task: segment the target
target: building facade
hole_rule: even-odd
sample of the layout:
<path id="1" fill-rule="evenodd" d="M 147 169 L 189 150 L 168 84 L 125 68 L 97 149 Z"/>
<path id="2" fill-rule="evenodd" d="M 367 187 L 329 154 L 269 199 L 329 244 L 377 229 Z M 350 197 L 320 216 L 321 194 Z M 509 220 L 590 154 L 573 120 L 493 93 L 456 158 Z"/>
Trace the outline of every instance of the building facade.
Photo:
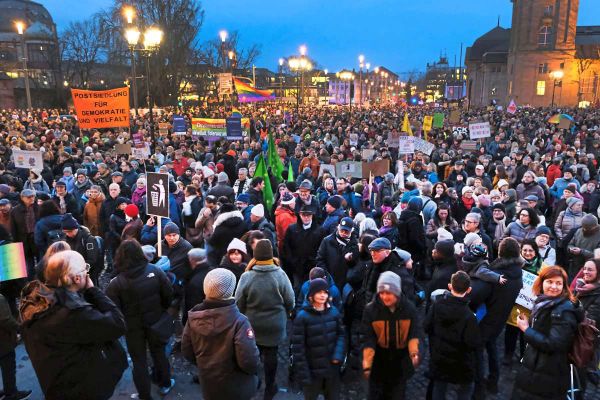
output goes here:
<path id="1" fill-rule="evenodd" d="M 468 76 L 467 93 L 471 106 L 485 106 L 493 103 L 506 104 L 512 99 L 519 105 L 527 105 L 536 107 L 556 105 L 567 106 L 586 106 L 598 102 L 599 97 L 598 76 L 600 72 L 600 26 L 577 26 L 579 0 L 513 0 L 512 26 L 509 30 L 498 26 L 477 39 L 467 50 L 465 62 Z"/>

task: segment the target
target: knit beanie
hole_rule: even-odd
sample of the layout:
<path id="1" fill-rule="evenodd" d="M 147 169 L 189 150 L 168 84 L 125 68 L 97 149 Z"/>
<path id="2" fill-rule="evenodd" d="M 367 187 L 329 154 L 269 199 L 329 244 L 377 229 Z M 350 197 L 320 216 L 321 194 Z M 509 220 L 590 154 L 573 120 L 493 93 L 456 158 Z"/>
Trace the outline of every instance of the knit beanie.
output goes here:
<path id="1" fill-rule="evenodd" d="M 61 228 L 64 230 L 74 230 L 79 228 L 79 224 L 77 220 L 73 217 L 71 213 L 67 213 L 63 215 L 61 222 Z"/>
<path id="2" fill-rule="evenodd" d="M 421 211 L 423 206 L 423 202 L 421 198 L 417 197 L 412 197 L 408 202 L 408 206 L 407 208 L 411 210 L 416 212 L 420 212 Z"/>
<path id="3" fill-rule="evenodd" d="M 262 204 L 258 204 L 254 206 L 253 206 L 251 210 L 251 214 L 255 216 L 260 218 L 264 217 L 264 207 Z"/>
<path id="4" fill-rule="evenodd" d="M 326 280 L 322 278 L 315 278 L 315 279 L 309 281 L 309 288 L 307 296 L 307 298 L 309 298 L 313 296 L 317 293 L 321 291 L 324 291 L 329 292 L 329 286 Z"/>
<path id="5" fill-rule="evenodd" d="M 452 233 L 444 228 L 438 228 L 437 233 L 437 240 L 440 241 L 447 240 L 451 240 L 454 238 L 453 237 Z"/>
<path id="6" fill-rule="evenodd" d="M 342 198 L 339 196 L 335 195 L 328 198 L 327 203 L 332 207 L 336 209 L 338 209 L 341 207 L 342 203 Z"/>
<path id="7" fill-rule="evenodd" d="M 229 244 L 227 248 L 227 252 L 231 251 L 232 250 L 237 250 L 243 253 L 243 254 L 247 254 L 247 250 L 246 245 L 243 241 L 237 238 L 234 238 Z"/>
<path id="8" fill-rule="evenodd" d="M 269 260 L 273 258 L 273 251 L 271 243 L 268 239 L 260 239 L 257 243 L 255 248 L 253 252 L 254 258 L 258 261 L 265 261 Z"/>
<path id="9" fill-rule="evenodd" d="M 311 280 L 319 278 L 326 279 L 327 277 L 327 272 L 322 268 L 318 267 L 314 267 L 310 270 L 309 275 L 309 280 Z"/>
<path id="10" fill-rule="evenodd" d="M 156 249 L 154 246 L 148 245 L 144 245 L 143 247 L 142 245 L 142 250 L 146 259 L 150 262 L 155 259 L 156 253 Z"/>
<path id="11" fill-rule="evenodd" d="M 178 226 L 174 223 L 172 222 L 168 222 L 163 229 L 163 234 L 165 235 L 172 234 L 177 233 L 175 234 L 180 234 L 180 230 Z"/>
<path id="12" fill-rule="evenodd" d="M 126 215 L 132 218 L 136 218 L 139 214 L 139 210 L 137 206 L 134 204 L 128 204 L 125 209 L 125 215 Z"/>
<path id="13" fill-rule="evenodd" d="M 218 182 L 220 183 L 224 183 L 228 182 L 228 177 L 226 173 L 224 172 L 220 172 L 218 175 Z"/>
<path id="14" fill-rule="evenodd" d="M 454 246 L 455 244 L 453 240 L 442 240 L 436 242 L 435 247 L 436 252 L 444 259 L 450 259 L 455 256 L 454 255 Z"/>
<path id="15" fill-rule="evenodd" d="M 497 203 L 492 206 L 492 211 L 498 209 L 505 213 L 506 210 L 504 204 L 500 203 Z"/>
<path id="16" fill-rule="evenodd" d="M 236 284 L 236 276 L 230 271 L 223 268 L 217 268 L 208 272 L 208 273 L 204 279 L 203 286 L 204 292 L 207 299 L 211 299 L 224 300 L 232 298 Z"/>
<path id="17" fill-rule="evenodd" d="M 466 235 L 463 241 L 464 245 L 468 247 L 477 243 L 481 243 L 482 241 L 481 237 L 477 234 L 471 232 Z"/>
<path id="18" fill-rule="evenodd" d="M 569 183 L 565 189 L 574 194 L 577 193 L 577 185 L 574 183 Z"/>
<path id="19" fill-rule="evenodd" d="M 401 295 L 401 279 L 398 275 L 393 272 L 389 271 L 384 271 L 386 272 L 381 273 L 377 282 L 377 293 L 381 293 L 383 291 L 387 291 L 394 294 L 398 297 Z"/>
<path id="20" fill-rule="evenodd" d="M 551 231 L 549 227 L 542 225 L 543 226 L 538 226 L 536 232 L 536 236 L 538 236 L 544 234 L 550 236 L 551 236 Z"/>
<path id="21" fill-rule="evenodd" d="M 575 197 L 571 197 L 566 200 L 566 203 L 569 208 L 570 208 L 574 205 L 578 203 L 583 203 L 583 201 L 582 200 Z"/>
<path id="22" fill-rule="evenodd" d="M 590 214 L 586 214 L 582 219 L 582 227 L 585 229 L 589 229 L 593 228 L 598 225 L 598 220 L 594 215 Z"/>

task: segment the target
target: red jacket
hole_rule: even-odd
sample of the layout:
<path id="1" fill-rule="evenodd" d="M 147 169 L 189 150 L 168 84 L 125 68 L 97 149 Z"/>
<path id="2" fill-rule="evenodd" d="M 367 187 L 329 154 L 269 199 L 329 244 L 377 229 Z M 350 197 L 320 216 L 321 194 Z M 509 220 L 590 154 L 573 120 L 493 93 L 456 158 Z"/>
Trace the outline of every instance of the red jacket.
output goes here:
<path id="1" fill-rule="evenodd" d="M 277 237 L 278 247 L 280 255 L 282 250 L 285 236 L 287 230 L 290 225 L 298 222 L 295 212 L 287 207 L 279 206 L 275 212 L 275 222 Z"/>
<path id="2" fill-rule="evenodd" d="M 548 187 L 551 187 L 556 179 L 560 178 L 562 176 L 562 172 L 560 166 L 555 164 L 553 164 L 549 166 L 546 174 L 547 182 Z"/>

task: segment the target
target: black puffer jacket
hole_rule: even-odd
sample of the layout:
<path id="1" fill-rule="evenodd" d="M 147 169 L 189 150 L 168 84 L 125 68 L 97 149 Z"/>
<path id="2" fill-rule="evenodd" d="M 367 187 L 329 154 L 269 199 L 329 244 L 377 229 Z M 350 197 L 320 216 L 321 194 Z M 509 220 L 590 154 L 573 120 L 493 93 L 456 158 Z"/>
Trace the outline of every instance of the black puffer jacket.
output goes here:
<path id="1" fill-rule="evenodd" d="M 110 282 L 106 289 L 106 294 L 122 311 L 125 317 L 128 332 L 137 329 L 148 328 L 158 321 L 169 306 L 173 295 L 173 289 L 165 273 L 159 268 L 152 264 L 144 263 L 121 273 Z"/>
<path id="2" fill-rule="evenodd" d="M 425 258 L 426 248 L 425 232 L 423 220 L 420 214 L 409 209 L 406 209 L 401 212 L 398 222 L 398 246 L 403 250 L 407 251 L 412 254 L 412 259 L 416 262 L 420 262 Z"/>
<path id="3" fill-rule="evenodd" d="M 523 259 L 519 257 L 515 258 L 499 258 L 492 263 L 490 267 L 493 271 L 504 276 L 508 281 L 502 285 L 497 284 L 493 285 L 491 295 L 487 298 L 486 303 L 487 313 L 480 322 L 481 335 L 484 341 L 497 336 L 500 334 L 513 307 L 522 287 L 522 271 Z"/>
<path id="4" fill-rule="evenodd" d="M 431 295 L 435 290 L 442 289 L 447 290 L 452 276 L 458 270 L 457 267 L 456 260 L 453 256 L 452 258 L 445 260 L 434 261 L 433 266 L 434 270 L 432 276 L 431 281 L 428 283 L 426 293 L 426 299 L 428 306 L 431 301 Z"/>
<path id="5" fill-rule="evenodd" d="M 324 269 L 329 272 L 338 288 L 342 292 L 346 282 L 346 274 L 349 268 L 349 264 L 353 264 L 358 257 L 358 245 L 355 237 L 351 236 L 346 244 L 342 244 L 337 237 L 337 231 L 326 237 L 321 243 L 317 252 L 316 262 L 316 266 Z M 345 258 L 346 253 L 352 253 L 352 261 L 348 262 Z"/>
<path id="6" fill-rule="evenodd" d="M 302 281 L 307 280 L 311 268 L 316 264 L 316 255 L 325 234 L 324 229 L 314 221 L 309 229 L 304 229 L 301 223 L 298 223 L 290 225 L 284 238 L 283 250 L 281 256 L 283 264 L 284 270 L 289 273 L 297 274 L 302 277 Z"/>
<path id="7" fill-rule="evenodd" d="M 389 271 L 393 272 L 401 277 L 401 288 L 402 294 L 408 300 L 415 304 L 417 298 L 416 293 L 421 289 L 414 278 L 396 252 L 392 251 L 388 257 L 381 264 L 376 264 L 370 261 L 368 265 L 366 275 L 363 282 L 363 288 L 365 292 L 365 299 L 366 303 L 372 302 L 377 291 L 377 282 L 382 272 Z"/>
<path id="8" fill-rule="evenodd" d="M 332 376 L 337 371 L 332 366 L 332 360 L 343 361 L 345 353 L 345 335 L 340 312 L 334 307 L 328 304 L 324 311 L 317 311 L 310 305 L 305 306 L 297 315 L 294 321 L 292 339 L 291 337 L 292 352 L 294 359 L 294 365 L 299 383 L 306 385 L 311 383 L 313 379 Z"/>
<path id="9" fill-rule="evenodd" d="M 524 337 L 527 343 L 527 347 L 515 383 L 515 393 L 518 399 L 552 399 L 561 400 L 565 398 L 570 384 L 570 370 L 568 354 L 573 342 L 578 325 L 583 319 L 583 310 L 579 304 L 574 304 L 567 299 L 563 299 L 542 310 L 532 319 L 532 324 L 524 333 Z"/>
<path id="10" fill-rule="evenodd" d="M 427 315 L 424 325 L 425 332 L 429 334 L 430 340 L 430 349 L 431 357 L 429 374 L 439 380 L 452 383 L 470 383 L 474 378 L 476 365 L 475 360 L 475 350 L 481 346 L 480 331 L 475 317 L 469 308 L 467 299 L 453 296 L 451 293 L 447 293 L 433 303 Z"/>
<path id="11" fill-rule="evenodd" d="M 596 322 L 596 327 L 600 327 L 600 286 L 599 286 L 587 292 L 579 292 L 576 288 L 575 293 L 583 308 L 586 314 L 586 317 L 591 319 Z"/>
<path id="12" fill-rule="evenodd" d="M 215 220 L 213 227 L 214 231 L 212 235 L 208 240 L 210 247 L 208 253 L 208 260 L 210 265 L 218 265 L 224 255 L 225 255 L 227 247 L 233 238 L 240 238 L 247 230 L 241 212 L 236 210 L 219 214 Z"/>
<path id="13" fill-rule="evenodd" d="M 168 257 L 170 264 L 170 271 L 176 276 L 179 281 L 185 281 L 191 272 L 191 269 L 187 255 L 192 246 L 188 241 L 180 237 L 179 241 L 172 247 L 167 244 L 166 240 L 162 240 L 162 255 Z"/>
<path id="14" fill-rule="evenodd" d="M 208 263 L 199 263 L 192 271 L 184 282 L 184 312 L 186 313 L 195 306 L 201 303 L 205 300 L 205 295 L 203 285 L 204 280 L 207 274 L 211 269 Z"/>

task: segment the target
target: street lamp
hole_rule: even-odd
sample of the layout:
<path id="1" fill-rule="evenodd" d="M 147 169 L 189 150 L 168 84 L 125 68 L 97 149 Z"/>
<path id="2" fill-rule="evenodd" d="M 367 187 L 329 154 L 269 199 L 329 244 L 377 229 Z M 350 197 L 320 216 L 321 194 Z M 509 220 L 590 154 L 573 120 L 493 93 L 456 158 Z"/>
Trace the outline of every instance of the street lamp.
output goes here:
<path id="1" fill-rule="evenodd" d="M 123 9 L 123 14 L 125 17 L 127 21 L 127 24 L 131 25 L 133 23 L 133 19 L 135 16 L 135 10 L 133 7 L 129 6 L 125 6 Z"/>
<path id="2" fill-rule="evenodd" d="M 349 89 L 349 98 L 350 114 L 350 118 L 352 115 L 352 98 L 354 93 L 353 87 L 353 83 L 355 78 L 354 74 L 350 71 L 346 71 L 344 70 L 342 71 L 341 71 L 336 74 L 339 79 L 347 83 L 348 83 Z"/>
<path id="3" fill-rule="evenodd" d="M 359 96 L 359 100 L 358 105 L 362 105 L 363 92 L 362 81 L 362 70 L 364 65 L 364 61 L 365 57 L 361 54 L 358 58 L 359 62 L 359 88 L 360 92 Z"/>
<path id="4" fill-rule="evenodd" d="M 25 84 L 27 104 L 27 109 L 32 109 L 31 96 L 30 89 L 29 76 L 27 62 L 27 51 L 25 43 L 24 34 L 26 27 L 25 23 L 21 21 L 16 21 L 15 26 L 19 35 L 21 40 L 22 52 L 22 56 L 24 78 Z"/>
<path id="5" fill-rule="evenodd" d="M 561 70 L 557 70 L 550 73 L 550 76 L 553 80 L 553 89 L 552 94 L 551 107 L 554 107 L 555 94 L 555 90 L 557 86 L 563 87 L 562 86 L 562 79 L 564 76 L 564 72 Z"/>
<path id="6" fill-rule="evenodd" d="M 135 48 L 138 44 L 141 33 L 137 28 L 133 27 L 126 30 L 125 32 L 125 36 L 128 43 L 131 57 L 131 74 L 132 76 L 131 81 L 133 96 L 133 101 L 134 105 L 135 115 L 138 116 L 138 110 L 139 106 L 138 104 L 137 81 L 136 63 L 135 56 Z"/>
<path id="7" fill-rule="evenodd" d="M 312 69 L 312 65 L 310 61 L 303 55 L 299 57 L 292 57 L 288 59 L 288 64 L 291 70 L 296 72 L 296 84 L 297 100 L 296 111 L 298 112 L 299 105 L 300 101 L 300 97 L 301 87 L 303 91 L 303 78 L 304 71 L 309 71 Z M 306 46 L 301 46 L 300 50 L 301 54 L 302 52 L 306 53 Z M 301 85 L 299 85 L 301 78 L 302 80 Z"/>
<path id="8" fill-rule="evenodd" d="M 279 58 L 278 62 L 279 66 L 278 73 L 279 71 L 280 90 L 281 91 L 280 96 L 282 98 L 284 97 L 283 82 L 283 68 L 285 61 L 283 58 Z"/>

